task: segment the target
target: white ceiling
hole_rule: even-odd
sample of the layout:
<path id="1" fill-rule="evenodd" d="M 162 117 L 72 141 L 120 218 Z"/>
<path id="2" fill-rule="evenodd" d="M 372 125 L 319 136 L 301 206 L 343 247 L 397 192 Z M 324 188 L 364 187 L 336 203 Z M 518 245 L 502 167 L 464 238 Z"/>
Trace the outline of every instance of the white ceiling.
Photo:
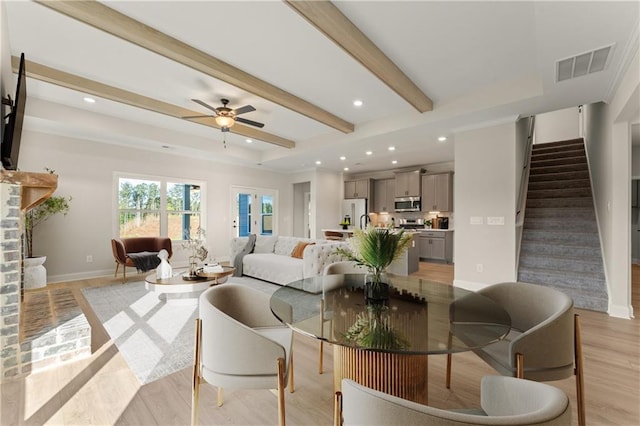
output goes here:
<path id="1" fill-rule="evenodd" d="M 29 78 L 26 128 L 103 142 L 208 158 L 287 172 L 316 167 L 341 171 L 345 165 L 354 173 L 452 161 L 456 130 L 598 101 L 608 101 L 638 42 L 639 2 L 455 2 L 350 1 L 333 3 L 365 34 L 434 102 L 434 110 L 421 114 L 283 2 L 275 1 L 111 1 L 104 4 L 337 115 L 355 125 L 355 132 L 346 134 L 271 102 L 120 39 L 31 1 L 4 1 L 11 55 L 24 53 L 28 60 L 205 114 L 209 112 L 191 101 L 195 97 L 218 107 L 220 98 L 230 98 L 232 108 L 251 103 L 257 110 L 242 117 L 265 123 L 264 131 L 296 141 L 296 148 L 288 149 L 258 141 L 248 144 L 242 136 L 226 133 L 227 150 L 223 148 L 223 134 L 216 129 L 102 99 L 91 105 L 82 101 L 84 94 Z M 614 48 L 604 71 L 555 84 L 555 61 L 612 44 Z M 351 103 L 360 98 L 365 104 L 357 109 Z M 448 142 L 438 143 L 439 135 L 448 135 Z"/>

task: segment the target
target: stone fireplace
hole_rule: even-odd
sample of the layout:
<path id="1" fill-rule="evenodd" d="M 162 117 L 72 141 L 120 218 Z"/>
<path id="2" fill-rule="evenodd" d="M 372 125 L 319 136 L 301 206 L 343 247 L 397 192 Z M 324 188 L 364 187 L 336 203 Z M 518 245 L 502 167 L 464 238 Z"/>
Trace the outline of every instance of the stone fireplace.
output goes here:
<path id="1" fill-rule="evenodd" d="M 10 378 L 21 376 L 59 363 L 91 355 L 91 329 L 71 290 L 63 288 L 32 291 L 25 292 L 23 288 L 23 226 L 24 212 L 50 197 L 57 187 L 57 175 L 45 173 L 31 173 L 7 171 L 3 170 L 0 174 L 0 255 L 2 259 L 0 266 L 0 382 Z"/>

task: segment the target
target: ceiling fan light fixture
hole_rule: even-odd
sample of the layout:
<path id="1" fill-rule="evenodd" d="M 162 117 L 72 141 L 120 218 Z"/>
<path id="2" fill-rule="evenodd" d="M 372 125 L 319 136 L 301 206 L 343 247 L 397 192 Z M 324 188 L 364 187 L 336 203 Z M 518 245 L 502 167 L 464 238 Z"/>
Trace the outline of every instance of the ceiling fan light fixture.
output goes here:
<path id="1" fill-rule="evenodd" d="M 231 117 L 222 115 L 219 115 L 215 117 L 215 121 L 220 127 L 224 127 L 228 128 L 233 126 L 235 124 L 235 120 Z"/>

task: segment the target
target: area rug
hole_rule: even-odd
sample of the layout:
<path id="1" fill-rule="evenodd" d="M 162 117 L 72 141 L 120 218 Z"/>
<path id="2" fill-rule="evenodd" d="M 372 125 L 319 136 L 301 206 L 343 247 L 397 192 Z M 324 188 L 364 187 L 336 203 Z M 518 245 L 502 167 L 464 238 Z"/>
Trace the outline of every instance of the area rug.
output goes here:
<path id="1" fill-rule="evenodd" d="M 82 290 L 84 296 L 131 369 L 142 384 L 146 384 L 193 365 L 193 355 L 195 320 L 197 316 L 197 303 L 186 304 L 166 303 L 163 297 L 159 299 L 157 294 L 146 290 L 143 281 L 102 287 L 86 288 Z M 270 294 L 279 287 L 261 281 L 243 277 L 232 280 Z"/>

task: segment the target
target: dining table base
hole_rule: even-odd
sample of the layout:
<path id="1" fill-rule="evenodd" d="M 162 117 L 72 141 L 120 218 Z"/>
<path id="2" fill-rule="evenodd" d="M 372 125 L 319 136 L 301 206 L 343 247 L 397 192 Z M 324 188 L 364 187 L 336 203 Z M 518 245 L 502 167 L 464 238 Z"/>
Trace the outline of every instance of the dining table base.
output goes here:
<path id="1" fill-rule="evenodd" d="M 347 378 L 367 387 L 405 399 L 424 404 L 428 404 L 428 355 L 401 354 L 363 350 L 333 344 L 334 384 L 334 391 L 341 391 L 341 379 Z"/>

